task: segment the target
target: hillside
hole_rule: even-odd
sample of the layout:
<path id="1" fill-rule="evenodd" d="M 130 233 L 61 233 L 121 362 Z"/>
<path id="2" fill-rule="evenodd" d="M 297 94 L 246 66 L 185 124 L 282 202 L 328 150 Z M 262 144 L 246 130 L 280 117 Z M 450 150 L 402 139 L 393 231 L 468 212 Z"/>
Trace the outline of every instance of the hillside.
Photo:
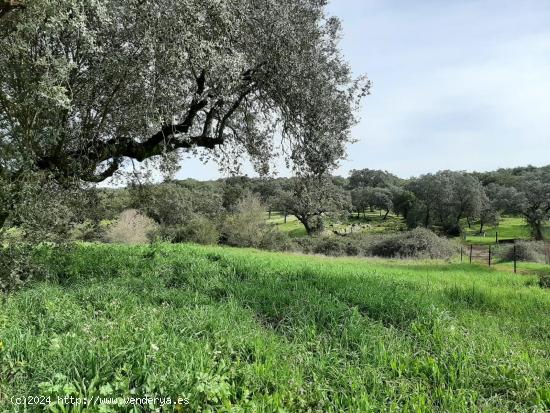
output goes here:
<path id="1" fill-rule="evenodd" d="M 82 245 L 69 255 L 44 255 L 43 260 L 51 270 L 51 281 L 36 283 L 4 298 L 0 311 L 0 388 L 2 412 L 8 410 L 10 397 L 26 395 L 92 397 L 155 396 L 188 399 L 189 405 L 174 405 L 162 411 L 335 412 L 339 411 L 504 412 L 521 411 L 540 412 L 550 410 L 550 291 L 539 288 L 535 277 L 498 272 L 477 266 L 444 263 L 321 258 L 225 248 L 182 245 L 156 245 L 152 247 Z M 130 406 L 104 407 L 102 411 L 131 411 Z M 30 406 L 29 411 L 44 411 L 40 406 Z M 61 409 L 60 405 L 50 411 L 85 411 Z"/>

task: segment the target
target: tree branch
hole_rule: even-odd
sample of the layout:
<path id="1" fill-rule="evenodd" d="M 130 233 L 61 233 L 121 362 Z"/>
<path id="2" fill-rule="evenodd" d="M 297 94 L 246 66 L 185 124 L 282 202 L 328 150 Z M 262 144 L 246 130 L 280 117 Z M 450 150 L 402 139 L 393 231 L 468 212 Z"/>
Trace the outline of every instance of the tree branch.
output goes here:
<path id="1" fill-rule="evenodd" d="M 120 165 L 120 160 L 124 157 L 132 158 L 140 162 L 148 158 L 181 149 L 190 149 L 198 147 L 212 149 L 224 143 L 224 131 L 229 120 L 241 105 L 243 101 L 254 89 L 254 83 L 250 80 L 253 72 L 248 70 L 243 76 L 247 84 L 238 95 L 221 119 L 219 119 L 219 113 L 225 104 L 224 99 L 218 99 L 206 113 L 201 135 L 195 136 L 175 136 L 189 134 L 198 114 L 208 106 L 210 96 L 204 96 L 206 89 L 206 74 L 204 70 L 196 77 L 197 88 L 184 120 L 178 124 L 166 124 L 156 133 L 147 139 L 141 142 L 126 136 L 117 136 L 104 141 L 95 140 L 86 147 L 61 157 L 57 155 L 49 156 L 44 156 L 38 159 L 37 166 L 44 170 L 57 170 L 62 174 L 70 174 L 72 166 L 66 159 L 80 159 L 79 163 L 84 166 L 85 170 L 92 170 L 101 163 L 113 159 L 108 169 L 99 174 L 86 175 L 81 179 L 92 182 L 101 182 L 114 174 Z M 215 119 L 219 120 L 214 134 L 212 125 Z"/>

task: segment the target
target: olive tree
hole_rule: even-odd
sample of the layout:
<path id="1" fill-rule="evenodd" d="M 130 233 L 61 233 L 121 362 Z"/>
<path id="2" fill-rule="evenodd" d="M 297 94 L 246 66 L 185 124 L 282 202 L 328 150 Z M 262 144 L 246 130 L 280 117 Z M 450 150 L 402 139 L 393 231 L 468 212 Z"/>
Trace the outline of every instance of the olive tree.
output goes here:
<path id="1" fill-rule="evenodd" d="M 361 98 L 368 93 L 371 83 L 364 77 L 354 79 L 339 50 L 340 21 L 326 14 L 326 0 L 236 0 L 229 2 L 214 0 L 26 0 L 23 7 L 2 9 L 0 29 L 0 175 L 4 181 L 13 182 L 27 171 L 44 171 L 59 180 L 73 178 L 91 182 L 100 182 L 112 176 L 131 160 L 161 159 L 175 163 L 185 154 L 215 160 L 228 169 L 235 170 L 246 154 L 259 172 L 266 172 L 275 154 L 282 151 L 295 170 L 322 173 L 333 167 L 344 154 L 355 119 L 354 112 Z"/>

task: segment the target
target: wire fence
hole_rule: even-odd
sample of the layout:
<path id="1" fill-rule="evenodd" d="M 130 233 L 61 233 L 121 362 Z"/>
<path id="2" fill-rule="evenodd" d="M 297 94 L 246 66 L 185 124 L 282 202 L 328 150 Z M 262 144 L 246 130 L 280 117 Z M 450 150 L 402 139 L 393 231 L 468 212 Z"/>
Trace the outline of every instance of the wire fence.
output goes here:
<path id="1" fill-rule="evenodd" d="M 494 265 L 496 261 L 496 254 L 500 245 L 498 243 L 493 245 L 485 245 L 463 244 L 461 247 L 460 262 L 479 263 L 485 264 L 490 267 Z M 521 262 L 520 255 L 518 252 L 517 240 L 513 240 L 506 243 L 513 243 L 511 256 L 513 264 L 514 273 L 517 273 L 518 267 L 518 263 Z M 550 241 L 544 241 L 544 260 L 545 264 L 550 265 Z"/>

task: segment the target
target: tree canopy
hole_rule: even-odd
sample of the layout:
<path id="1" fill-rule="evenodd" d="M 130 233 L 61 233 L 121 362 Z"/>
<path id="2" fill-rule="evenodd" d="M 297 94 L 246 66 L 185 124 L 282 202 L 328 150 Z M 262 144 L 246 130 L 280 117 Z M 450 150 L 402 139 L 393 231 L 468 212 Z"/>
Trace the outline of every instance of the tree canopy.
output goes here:
<path id="1" fill-rule="evenodd" d="M 362 97 L 369 92 L 370 82 L 364 77 L 354 79 L 338 48 L 341 22 L 325 13 L 326 0 L 155 0 L 26 0 L 23 8 L 3 14 L 0 29 L 0 174 L 10 177 L 28 169 L 46 171 L 58 177 L 75 177 L 93 182 L 101 181 L 111 176 L 129 159 L 141 161 L 155 156 L 185 152 L 214 158 L 227 167 L 235 168 L 247 154 L 258 171 L 265 172 L 272 158 L 282 149 L 288 161 L 298 170 L 307 169 L 322 174 L 344 156 L 346 144 L 351 141 L 350 130 L 355 121 L 354 111 Z"/>

